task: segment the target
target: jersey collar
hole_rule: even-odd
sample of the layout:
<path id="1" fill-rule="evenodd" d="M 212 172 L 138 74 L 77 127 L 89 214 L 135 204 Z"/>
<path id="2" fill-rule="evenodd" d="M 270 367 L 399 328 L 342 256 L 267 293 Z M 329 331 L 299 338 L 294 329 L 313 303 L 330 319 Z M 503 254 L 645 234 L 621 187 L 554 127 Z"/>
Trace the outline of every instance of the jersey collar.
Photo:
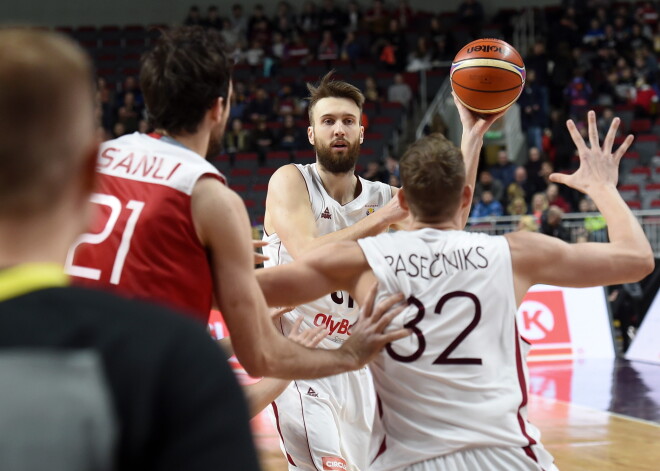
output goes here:
<path id="1" fill-rule="evenodd" d="M 50 264 L 29 263 L 15 266 L 0 270 L 0 301 L 3 301 L 26 294 L 30 292 L 53 287 L 61 287 L 69 284 L 69 278 L 64 272 L 62 266 L 54 263 Z"/>

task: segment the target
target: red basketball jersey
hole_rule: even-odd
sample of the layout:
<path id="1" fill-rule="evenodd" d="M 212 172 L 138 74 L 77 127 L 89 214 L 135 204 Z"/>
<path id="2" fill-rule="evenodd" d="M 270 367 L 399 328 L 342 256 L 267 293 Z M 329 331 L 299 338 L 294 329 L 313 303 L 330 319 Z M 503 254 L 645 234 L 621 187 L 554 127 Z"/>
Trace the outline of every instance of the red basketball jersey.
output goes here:
<path id="1" fill-rule="evenodd" d="M 191 210 L 191 194 L 196 183 L 201 177 L 210 176 L 225 183 L 225 177 L 201 156 L 175 143 L 159 139 L 157 135 L 147 135 L 136 133 L 103 143 L 97 164 L 98 180 L 97 190 L 91 197 L 96 211 L 90 231 L 80 236 L 71 248 L 66 261 L 66 270 L 78 284 L 109 288 L 129 297 L 151 300 L 183 311 L 203 322 L 207 322 L 212 302 L 212 275 L 205 248 L 199 241 L 193 224 Z"/>

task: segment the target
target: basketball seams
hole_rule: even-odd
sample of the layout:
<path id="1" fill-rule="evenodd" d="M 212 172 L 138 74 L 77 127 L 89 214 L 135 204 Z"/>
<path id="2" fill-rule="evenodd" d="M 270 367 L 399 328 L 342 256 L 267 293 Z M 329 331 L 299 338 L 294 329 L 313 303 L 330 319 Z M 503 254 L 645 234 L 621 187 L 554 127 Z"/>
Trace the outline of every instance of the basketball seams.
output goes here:
<path id="1" fill-rule="evenodd" d="M 463 85 L 457 82 L 455 82 L 452 78 L 452 84 L 453 84 L 467 90 L 479 93 L 502 93 L 512 91 L 521 88 L 523 84 L 517 85 L 513 87 L 507 89 L 495 90 L 483 90 L 470 88 Z"/>

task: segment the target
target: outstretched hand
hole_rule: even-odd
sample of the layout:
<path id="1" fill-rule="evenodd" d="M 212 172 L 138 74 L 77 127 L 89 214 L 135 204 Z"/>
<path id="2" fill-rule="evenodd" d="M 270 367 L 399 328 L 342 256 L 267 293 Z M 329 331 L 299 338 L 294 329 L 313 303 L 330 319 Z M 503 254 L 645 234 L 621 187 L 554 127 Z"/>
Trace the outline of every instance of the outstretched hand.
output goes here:
<path id="1" fill-rule="evenodd" d="M 480 114 L 470 110 L 459 100 L 454 92 L 451 93 L 458 110 L 461 122 L 463 126 L 463 133 L 472 134 L 482 138 L 496 120 L 503 116 L 507 110 L 504 110 L 498 113 L 492 114 Z"/>
<path id="2" fill-rule="evenodd" d="M 357 322 L 352 326 L 350 338 L 343 344 L 342 348 L 353 356 L 359 367 L 363 366 L 373 359 L 382 349 L 387 344 L 410 335 L 410 331 L 406 329 L 397 329 L 392 331 L 384 332 L 393 319 L 403 311 L 405 305 L 400 303 L 404 300 L 403 294 L 392 295 L 374 306 L 377 290 L 376 282 L 370 290 Z"/>
<path id="3" fill-rule="evenodd" d="M 599 141 L 595 111 L 588 111 L 588 125 L 589 147 L 586 144 L 572 119 L 567 121 L 567 127 L 578 151 L 580 164 L 578 170 L 570 175 L 554 173 L 549 177 L 552 182 L 560 183 L 587 194 L 591 188 L 602 184 L 616 186 L 618 179 L 618 168 L 621 159 L 632 143 L 634 139 L 632 135 L 628 135 L 624 141 L 614 153 L 612 148 L 620 122 L 618 117 L 613 120 L 601 148 Z"/>

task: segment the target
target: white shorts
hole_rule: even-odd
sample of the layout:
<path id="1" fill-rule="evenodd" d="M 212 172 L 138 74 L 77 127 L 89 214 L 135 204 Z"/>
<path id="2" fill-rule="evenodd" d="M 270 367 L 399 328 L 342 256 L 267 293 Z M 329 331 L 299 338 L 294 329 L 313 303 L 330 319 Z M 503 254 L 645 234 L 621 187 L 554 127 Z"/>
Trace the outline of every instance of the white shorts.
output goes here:
<path id="1" fill-rule="evenodd" d="M 539 463 L 531 459 L 521 448 L 492 447 L 469 449 L 417 463 L 404 468 L 403 471 L 559 471 L 553 463 L 549 468 L 542 468 Z"/>
<path id="2" fill-rule="evenodd" d="M 277 429 L 280 435 L 282 449 L 288 461 L 290 470 L 329 471 L 365 471 L 368 467 L 369 443 L 375 408 L 375 396 L 371 374 L 367 368 L 316 380 L 294 380 L 285 391 L 276 400 L 270 409 Z"/>

